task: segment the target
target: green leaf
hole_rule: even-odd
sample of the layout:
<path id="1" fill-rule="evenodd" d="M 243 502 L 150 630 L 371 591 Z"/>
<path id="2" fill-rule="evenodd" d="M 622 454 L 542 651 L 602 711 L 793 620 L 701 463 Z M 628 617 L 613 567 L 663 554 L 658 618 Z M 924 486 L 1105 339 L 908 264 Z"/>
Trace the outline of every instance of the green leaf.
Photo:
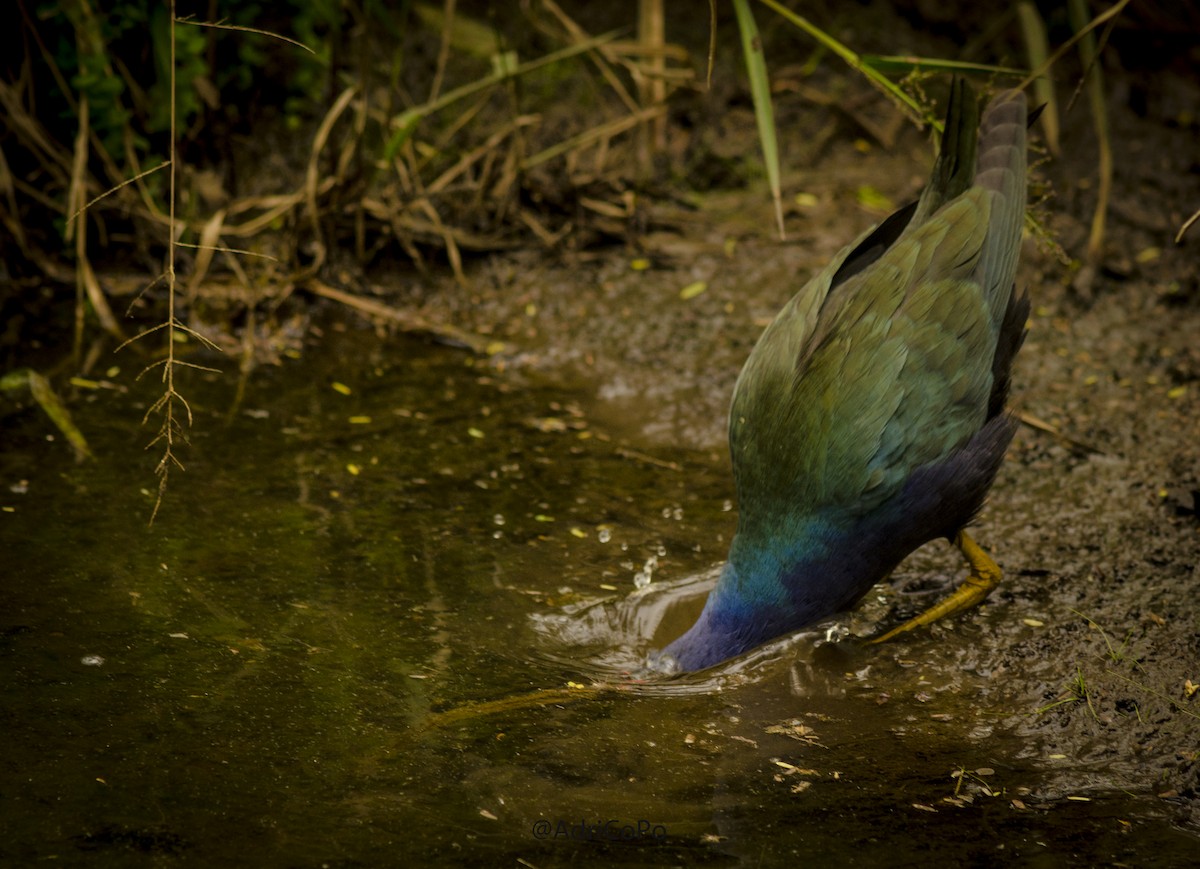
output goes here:
<path id="1" fill-rule="evenodd" d="M 777 134 L 770 95 L 769 77 L 763 52 L 761 38 L 747 0 L 734 0 L 734 6 L 737 17 L 755 111 L 755 115 L 769 184 L 774 202 L 779 235 L 783 238 L 784 232 Z"/>

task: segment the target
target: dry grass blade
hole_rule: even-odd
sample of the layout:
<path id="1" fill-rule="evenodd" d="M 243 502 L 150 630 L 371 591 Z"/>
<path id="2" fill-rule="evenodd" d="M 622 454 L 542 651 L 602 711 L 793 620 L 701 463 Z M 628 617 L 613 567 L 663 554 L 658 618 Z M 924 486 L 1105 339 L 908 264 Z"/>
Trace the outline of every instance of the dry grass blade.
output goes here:
<path id="1" fill-rule="evenodd" d="M 315 272 L 323 264 L 326 254 L 322 237 L 318 202 L 319 158 L 331 134 L 334 125 L 358 91 L 357 85 L 345 88 L 323 119 L 314 138 L 306 173 L 304 189 L 306 210 L 316 244 L 316 255 L 310 269 Z"/>
<path id="2" fill-rule="evenodd" d="M 85 233 L 81 232 L 77 238 L 77 281 L 91 304 L 103 328 L 116 338 L 123 339 L 124 334 L 115 317 L 104 293 L 86 256 Z"/>
<path id="3" fill-rule="evenodd" d="M 520 170 L 526 171 L 560 155 L 576 149 L 582 148 L 598 140 L 617 135 L 638 125 L 649 118 L 664 113 L 667 107 L 660 105 L 647 108 L 632 115 L 604 123 L 569 138 L 525 159 L 520 162 Z"/>
<path id="4" fill-rule="evenodd" d="M 1181 243 L 1184 235 L 1190 227 L 1200 219 L 1200 210 L 1197 210 L 1183 223 L 1175 237 L 1175 241 L 1177 244 Z"/>
<path id="5" fill-rule="evenodd" d="M 149 172 L 140 171 L 140 161 L 131 135 L 126 134 L 123 140 L 126 163 L 135 170 L 135 174 L 131 180 L 135 182 L 142 206 L 147 217 L 165 228 L 170 226 L 167 217 L 160 208 L 155 195 L 149 190 L 144 182 L 145 177 Z M 169 161 L 165 161 L 150 172 L 169 165 Z M 119 182 L 118 189 L 125 185 Z"/>
<path id="6" fill-rule="evenodd" d="M 552 248 L 571 230 L 572 225 L 568 223 L 559 228 L 556 232 L 552 232 L 543 225 L 532 212 L 524 208 L 520 208 L 517 215 L 518 219 L 530 229 L 547 248 Z M 584 206 L 585 202 L 582 197 L 579 203 Z"/>
<path id="7" fill-rule="evenodd" d="M 216 212 L 205 225 L 201 233 L 200 240 L 197 246 L 197 254 L 189 280 L 186 291 L 189 298 L 194 298 L 210 267 L 215 250 L 216 252 L 226 211 L 222 209 Z"/>
<path id="8" fill-rule="evenodd" d="M 1022 90 L 1029 86 L 1032 82 L 1045 74 L 1065 53 L 1088 33 L 1117 16 L 1132 0 L 1120 0 L 1116 4 L 1090 21 L 1085 27 L 1077 30 L 1075 34 L 1062 45 L 1040 66 L 1032 71 L 1016 88 Z"/>
<path id="9" fill-rule="evenodd" d="M 502 141 L 524 127 L 535 125 L 541 121 L 540 115 L 522 115 L 495 132 L 481 145 L 464 155 L 452 166 L 426 187 L 426 194 L 431 195 L 442 191 L 479 160 L 499 146 Z"/>
<path id="10" fill-rule="evenodd" d="M 123 341 L 112 352 L 118 352 L 127 346 L 159 331 L 168 330 L 186 333 L 195 338 L 210 349 L 219 351 L 219 346 L 203 335 L 178 321 L 171 322 L 166 321 L 150 327 Z M 167 358 L 148 365 L 146 370 L 167 363 Z M 172 358 L 171 364 L 186 364 Z M 151 285 L 164 278 L 159 277 Z M 201 367 L 193 364 L 188 367 Z"/>
<path id="11" fill-rule="evenodd" d="M 652 465 L 656 467 L 677 471 L 683 470 L 682 466 L 674 461 L 664 460 L 642 452 L 626 448 L 619 448 L 615 451 L 619 456 Z"/>
<path id="12" fill-rule="evenodd" d="M 1103 451 L 1089 444 L 1072 438 L 1064 434 L 1055 426 L 1039 418 L 1025 412 L 1016 412 L 1015 415 L 1023 424 L 1051 435 L 1065 445 L 1085 453 L 1104 455 Z"/>
<path id="13" fill-rule="evenodd" d="M 416 202 L 415 206 L 426 214 L 442 240 L 455 277 L 464 287 L 468 284 L 463 270 L 461 255 L 453 233 L 443 222 L 440 216 L 428 198 L 423 197 Z"/>
<path id="14" fill-rule="evenodd" d="M 198 250 L 210 250 L 216 253 L 253 257 L 264 259 L 277 263 L 280 261 L 278 257 L 264 253 L 245 249 L 233 248 L 221 245 L 214 245 L 210 246 L 177 241 L 175 246 Z M 239 276 L 243 279 L 243 283 L 246 283 L 244 274 Z"/>
<path id="15" fill-rule="evenodd" d="M 85 212 L 96 204 L 130 184 L 139 182 L 147 176 L 169 166 L 170 162 L 165 162 L 146 170 L 142 171 L 101 193 L 77 209 L 68 219 L 68 232 L 70 232 L 69 227 Z"/>
<path id="16" fill-rule="evenodd" d="M 395 131 L 384 149 L 384 160 L 392 161 L 403 145 L 408 141 L 421 119 L 478 92 L 491 88 L 508 79 L 519 77 L 532 71 L 591 50 L 613 41 L 618 33 L 614 31 L 575 44 L 511 68 L 502 68 L 481 79 L 464 85 L 450 91 L 433 101 L 408 109 L 391 119 L 391 125 Z"/>
<path id="17" fill-rule="evenodd" d="M 174 19 L 175 23 L 193 26 L 241 32 L 265 36 L 279 40 L 303 49 L 311 54 L 317 54 L 313 49 L 301 42 L 271 31 L 251 27 L 228 24 L 223 21 L 211 22 L 197 21 L 187 17 Z"/>
<path id="18" fill-rule="evenodd" d="M 220 350 L 219 346 L 214 342 L 195 330 L 187 326 L 180 322 L 176 322 L 173 326 L 174 331 L 184 333 L 194 338 L 202 343 L 209 349 L 216 351 Z M 197 365 L 176 360 L 175 364 L 211 371 L 218 370 Z"/>
<path id="19" fill-rule="evenodd" d="M 293 209 L 305 202 L 305 194 L 301 192 L 289 194 L 248 198 L 231 204 L 226 210 L 229 217 L 254 209 L 264 209 L 262 213 L 239 224 L 226 224 L 222 232 L 222 236 L 243 238 L 252 237 L 269 227 Z M 317 196 L 322 195 L 331 187 L 331 183 L 323 183 L 317 187 Z"/>
<path id="20" fill-rule="evenodd" d="M 16 196 L 16 189 L 12 172 L 2 147 L 0 147 L 0 192 L 4 197 L 6 207 L 0 211 L 0 218 L 16 240 L 19 247 L 27 256 L 31 254 L 25 233 L 23 224 L 20 219 Z"/>
<path id="21" fill-rule="evenodd" d="M 619 60 L 608 46 L 600 46 L 588 54 L 602 76 L 630 112 L 638 112 L 639 106 L 610 65 Z M 587 42 L 592 39 L 587 32 L 568 16 L 554 0 L 543 0 L 542 6 L 555 17 L 577 43 Z"/>
<path id="22" fill-rule="evenodd" d="M 380 319 L 395 325 L 402 331 L 430 335 L 450 343 L 467 348 L 480 355 L 486 354 L 489 340 L 449 325 L 433 323 L 418 315 L 391 307 L 378 301 L 341 290 L 313 278 L 305 283 L 301 287 L 316 295 L 339 302 L 355 309 L 368 316 Z"/>
<path id="23" fill-rule="evenodd" d="M 25 108 L 15 85 L 0 80 L 0 105 L 7 125 L 17 137 L 19 141 L 36 154 L 40 166 L 51 174 L 56 184 L 65 184 L 71 176 L 71 156 L 55 142 L 42 126 Z"/>
<path id="24" fill-rule="evenodd" d="M 86 226 L 68 222 L 66 237 L 69 241 L 74 236 L 76 260 L 75 278 L 76 282 L 75 347 L 79 347 L 82 341 L 85 312 L 83 300 L 87 299 L 104 329 L 117 338 L 124 337 L 90 264 L 87 253 L 87 235 Z M 87 98 L 83 97 L 80 102 L 79 128 L 75 142 L 75 156 L 72 167 L 71 180 L 68 190 L 68 209 L 85 198 L 89 126 L 88 119 L 89 115 Z"/>
<path id="25" fill-rule="evenodd" d="M 63 239 L 69 242 L 76 238 L 76 228 L 73 216 L 82 212 L 86 206 L 72 207 L 79 203 L 83 203 L 86 199 L 87 146 L 89 121 L 89 105 L 86 95 L 81 98 L 79 106 L 77 135 L 74 142 L 73 157 L 70 174 L 70 182 L 67 193 L 68 211 L 73 212 L 72 217 L 67 222 Z"/>
<path id="26" fill-rule="evenodd" d="M 1098 183 L 1097 199 L 1090 230 L 1088 244 L 1088 257 L 1091 262 L 1098 262 L 1102 256 L 1107 210 L 1112 188 L 1113 160 L 1104 90 L 1095 39 L 1087 22 L 1088 11 L 1082 0 L 1068 0 L 1069 19 L 1079 34 L 1079 52 L 1085 68 L 1085 79 L 1099 148 Z"/>
<path id="27" fill-rule="evenodd" d="M 1180 713 L 1193 718 L 1200 719 L 1200 714 L 1186 707 L 1179 700 L 1164 693 L 1151 688 L 1147 685 L 1139 682 L 1109 667 L 1106 671 L 1114 676 L 1171 705 Z"/>
<path id="28" fill-rule="evenodd" d="M 451 47 L 456 4 L 455 0 L 445 0 L 444 20 L 441 29 L 441 42 L 437 58 L 434 77 L 430 88 L 429 101 L 435 100 L 440 92 Z"/>
<path id="29" fill-rule="evenodd" d="M 478 234 L 456 227 L 443 224 L 439 226 L 408 213 L 402 213 L 402 209 L 418 206 L 421 201 L 391 204 L 375 199 L 363 199 L 360 204 L 367 213 L 378 220 L 390 223 L 395 234 L 402 242 L 408 235 L 427 241 L 441 241 L 449 234 L 460 249 L 489 251 L 512 249 L 519 246 L 519 242 L 502 236 Z"/>

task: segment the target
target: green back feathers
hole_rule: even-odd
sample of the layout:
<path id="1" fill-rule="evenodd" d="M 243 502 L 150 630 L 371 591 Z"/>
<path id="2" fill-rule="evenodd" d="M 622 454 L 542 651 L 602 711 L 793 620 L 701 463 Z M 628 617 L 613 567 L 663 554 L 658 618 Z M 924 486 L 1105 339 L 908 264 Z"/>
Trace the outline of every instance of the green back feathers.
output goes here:
<path id="1" fill-rule="evenodd" d="M 741 514 L 739 533 L 776 533 L 779 528 L 817 516 L 862 515 L 895 494 L 916 468 L 944 457 L 978 431 L 987 417 L 1000 324 L 1011 292 L 1024 196 L 1024 104 L 995 124 L 996 100 L 984 120 L 985 139 L 979 160 L 987 159 L 987 188 L 977 183 L 978 111 L 970 87 L 958 80 L 952 87 L 943 145 L 929 185 L 914 208 L 904 209 L 851 244 L 794 296 L 763 334 L 739 376 L 731 408 L 730 439 Z M 1019 135 L 1009 128 L 1019 119 Z"/>

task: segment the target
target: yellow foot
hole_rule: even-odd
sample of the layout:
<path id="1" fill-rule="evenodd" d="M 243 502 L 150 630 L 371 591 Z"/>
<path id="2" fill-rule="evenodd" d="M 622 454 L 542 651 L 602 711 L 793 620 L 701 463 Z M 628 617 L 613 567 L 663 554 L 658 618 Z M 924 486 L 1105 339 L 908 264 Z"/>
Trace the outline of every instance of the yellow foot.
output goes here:
<path id="1" fill-rule="evenodd" d="M 954 542 L 966 559 L 969 569 L 969 576 L 951 595 L 919 615 L 882 635 L 870 640 L 872 644 L 886 641 L 898 635 L 923 625 L 928 625 L 940 619 L 955 615 L 981 603 L 999 582 L 1001 577 L 1000 567 L 963 531 L 959 531 Z"/>

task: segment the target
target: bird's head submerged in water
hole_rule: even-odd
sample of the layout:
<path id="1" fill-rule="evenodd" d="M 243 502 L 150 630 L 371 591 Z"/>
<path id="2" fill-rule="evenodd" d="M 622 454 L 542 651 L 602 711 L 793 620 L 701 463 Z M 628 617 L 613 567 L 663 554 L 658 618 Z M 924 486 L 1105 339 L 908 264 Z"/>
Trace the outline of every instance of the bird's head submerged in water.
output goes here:
<path id="1" fill-rule="evenodd" d="M 1029 302 L 1014 291 L 1024 209 L 1026 104 L 1021 92 L 1000 93 L 987 107 L 980 123 L 975 97 L 962 80 L 952 84 L 941 152 L 923 196 L 847 246 L 787 303 L 756 344 L 735 385 L 729 430 L 739 509 L 738 525 L 726 565 L 696 624 L 661 653 L 658 660 L 681 670 L 700 670 L 850 607 L 915 548 L 938 537 L 953 537 L 978 512 L 1002 459 L 1014 427 L 1004 410 L 1011 363 L 1023 337 Z"/>

